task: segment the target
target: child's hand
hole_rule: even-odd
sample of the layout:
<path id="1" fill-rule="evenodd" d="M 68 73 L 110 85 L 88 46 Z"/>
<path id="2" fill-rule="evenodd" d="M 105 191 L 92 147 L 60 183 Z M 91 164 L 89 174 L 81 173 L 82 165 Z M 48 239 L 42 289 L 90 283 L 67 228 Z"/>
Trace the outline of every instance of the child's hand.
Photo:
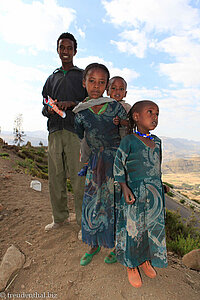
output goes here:
<path id="1" fill-rule="evenodd" d="M 129 125 L 129 121 L 127 120 L 120 120 L 120 125 L 123 126 L 128 127 Z"/>
<path id="2" fill-rule="evenodd" d="M 114 119 L 113 117 L 113 122 L 117 127 L 120 123 L 120 119 L 117 115 Z"/>
<path id="3" fill-rule="evenodd" d="M 170 191 L 170 187 L 168 185 L 164 184 L 163 183 L 164 193 L 168 193 Z"/>
<path id="4" fill-rule="evenodd" d="M 120 183 L 120 185 L 121 185 L 125 200 L 128 205 L 133 204 L 135 201 L 136 200 L 135 197 L 132 192 L 126 184 L 127 183 Z"/>
<path id="5" fill-rule="evenodd" d="M 59 101 L 61 102 L 57 102 L 56 105 L 57 105 L 59 109 L 66 110 L 69 108 L 76 106 L 76 103 L 72 101 Z"/>

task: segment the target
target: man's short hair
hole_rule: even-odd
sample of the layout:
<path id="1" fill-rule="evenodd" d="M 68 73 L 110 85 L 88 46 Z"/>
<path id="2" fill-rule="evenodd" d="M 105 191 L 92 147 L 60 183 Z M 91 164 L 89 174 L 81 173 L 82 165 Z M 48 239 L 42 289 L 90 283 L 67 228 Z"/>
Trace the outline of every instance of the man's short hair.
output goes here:
<path id="1" fill-rule="evenodd" d="M 57 41 L 57 51 L 58 49 L 59 41 L 62 39 L 69 39 L 73 41 L 74 43 L 74 51 L 78 50 L 77 49 L 77 42 L 75 38 L 71 33 L 67 32 L 66 33 L 62 33 L 59 37 Z"/>

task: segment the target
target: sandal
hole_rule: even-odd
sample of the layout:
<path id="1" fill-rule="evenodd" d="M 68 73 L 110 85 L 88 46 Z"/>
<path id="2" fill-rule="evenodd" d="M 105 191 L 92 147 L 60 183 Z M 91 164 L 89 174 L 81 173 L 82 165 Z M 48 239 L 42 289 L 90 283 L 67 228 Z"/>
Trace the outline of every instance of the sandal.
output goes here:
<path id="1" fill-rule="evenodd" d="M 114 252 L 110 252 L 110 255 L 109 253 L 110 256 L 106 256 L 104 260 L 105 263 L 109 264 L 116 263 L 117 262 L 116 255 Z"/>
<path id="2" fill-rule="evenodd" d="M 97 250 L 95 250 L 92 254 L 86 253 L 84 254 L 80 261 L 80 265 L 82 266 L 86 266 L 88 264 L 92 261 L 93 256 L 99 252 L 101 248 L 99 247 L 98 246 Z"/>

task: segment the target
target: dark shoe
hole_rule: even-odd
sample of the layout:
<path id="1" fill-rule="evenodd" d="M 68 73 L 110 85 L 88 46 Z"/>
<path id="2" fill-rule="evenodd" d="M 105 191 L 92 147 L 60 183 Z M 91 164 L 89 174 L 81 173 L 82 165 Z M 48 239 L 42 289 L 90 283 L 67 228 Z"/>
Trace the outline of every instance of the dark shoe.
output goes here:
<path id="1" fill-rule="evenodd" d="M 88 167 L 87 165 L 85 166 L 78 172 L 78 176 L 86 176 Z"/>

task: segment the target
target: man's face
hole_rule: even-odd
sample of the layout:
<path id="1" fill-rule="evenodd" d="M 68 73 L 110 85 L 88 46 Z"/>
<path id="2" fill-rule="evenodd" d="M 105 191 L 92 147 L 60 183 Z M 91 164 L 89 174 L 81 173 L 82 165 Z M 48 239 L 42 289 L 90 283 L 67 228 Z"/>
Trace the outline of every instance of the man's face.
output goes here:
<path id="1" fill-rule="evenodd" d="M 68 39 L 60 39 L 58 44 L 58 48 L 57 51 L 62 62 L 63 63 L 71 63 L 73 60 L 74 55 L 75 57 L 76 51 L 74 49 L 74 42 L 72 40 Z"/>

